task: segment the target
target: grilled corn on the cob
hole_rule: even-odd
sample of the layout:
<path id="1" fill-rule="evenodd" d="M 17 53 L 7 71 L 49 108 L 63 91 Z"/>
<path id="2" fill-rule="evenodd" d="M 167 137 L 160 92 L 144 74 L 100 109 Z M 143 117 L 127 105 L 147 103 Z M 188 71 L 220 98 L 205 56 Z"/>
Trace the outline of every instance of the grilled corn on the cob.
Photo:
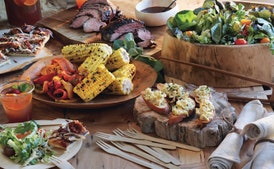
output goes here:
<path id="1" fill-rule="evenodd" d="M 65 58 L 66 58 L 72 62 L 82 62 L 88 57 L 95 51 L 97 47 L 102 46 L 106 46 L 108 49 L 109 45 L 108 44 L 102 43 L 90 43 L 86 44 L 77 44 L 67 45 L 63 47 L 61 51 Z M 108 50 L 110 50 L 109 48 Z M 112 52 L 111 50 L 110 52 Z"/>
<path id="2" fill-rule="evenodd" d="M 78 68 L 79 73 L 84 75 L 92 72 L 95 71 L 97 67 L 101 64 L 105 64 L 107 60 L 112 53 L 112 48 L 110 46 L 100 45 L 101 46 L 97 46 L 95 50 L 91 54 L 90 56 L 85 59 L 85 60 Z"/>
<path id="3" fill-rule="evenodd" d="M 106 67 L 107 67 L 109 71 L 113 71 L 130 62 L 130 58 L 128 52 L 122 47 L 118 49 L 113 52 L 109 58 L 106 63 Z"/>
<path id="4" fill-rule="evenodd" d="M 115 78 L 112 73 L 108 71 L 106 67 L 102 64 L 100 64 L 95 71 L 90 73 L 79 83 L 74 87 L 73 91 L 85 102 L 87 102 L 93 99 L 111 84 L 115 79 Z"/>
<path id="5" fill-rule="evenodd" d="M 127 77 L 119 77 L 115 79 L 107 88 L 104 92 L 107 94 L 126 95 L 129 94 L 133 89 L 134 86 L 131 79 Z"/>
<path id="6" fill-rule="evenodd" d="M 115 71 L 113 73 L 114 76 L 117 77 L 127 77 L 131 79 L 133 79 L 134 75 L 135 77 L 136 71 L 136 66 L 133 64 L 128 64 L 124 65 Z"/>

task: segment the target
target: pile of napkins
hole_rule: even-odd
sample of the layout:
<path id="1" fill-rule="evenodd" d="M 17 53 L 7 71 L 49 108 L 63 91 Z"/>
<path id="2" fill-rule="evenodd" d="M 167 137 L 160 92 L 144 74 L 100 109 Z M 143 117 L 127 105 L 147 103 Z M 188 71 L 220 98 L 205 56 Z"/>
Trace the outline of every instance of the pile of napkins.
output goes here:
<path id="1" fill-rule="evenodd" d="M 211 169 L 230 169 L 234 163 L 241 163 L 240 154 L 241 148 L 246 138 L 253 140 L 258 140 L 254 147 L 254 150 L 252 158 L 242 169 L 274 168 L 274 162 L 273 158 L 274 154 L 274 113 L 268 113 L 259 100 L 254 100 L 247 103 L 243 108 L 237 120 L 234 125 L 236 130 L 228 134 L 208 159 L 208 167 Z"/>

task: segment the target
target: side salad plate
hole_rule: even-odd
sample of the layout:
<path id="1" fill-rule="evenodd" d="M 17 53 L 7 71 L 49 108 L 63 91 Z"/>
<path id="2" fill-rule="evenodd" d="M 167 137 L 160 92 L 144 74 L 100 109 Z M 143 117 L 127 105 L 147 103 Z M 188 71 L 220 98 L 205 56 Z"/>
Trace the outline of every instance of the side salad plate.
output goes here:
<path id="1" fill-rule="evenodd" d="M 14 162 L 6 156 L 3 153 L 3 147 L 0 146 L 0 159 L 1 163 L 0 164 L 0 168 L 19 169 L 36 169 L 34 168 L 44 169 L 51 168 L 55 166 L 53 163 L 40 163 L 33 165 L 23 166 Z M 77 154 L 80 149 L 82 145 L 83 140 L 77 140 L 68 146 L 66 150 L 63 150 L 55 148 L 53 149 L 55 152 L 55 156 L 59 157 L 65 160 L 69 160 L 70 159 Z M 40 125 L 40 127 L 46 130 L 46 131 L 58 129 L 61 124 L 64 124 L 68 122 L 66 119 L 57 119 L 53 120 L 35 120 L 36 123 Z M 19 123 L 10 123 L 8 124 L 3 124 L 3 126 L 10 127 L 15 127 L 16 124 L 18 125 Z"/>

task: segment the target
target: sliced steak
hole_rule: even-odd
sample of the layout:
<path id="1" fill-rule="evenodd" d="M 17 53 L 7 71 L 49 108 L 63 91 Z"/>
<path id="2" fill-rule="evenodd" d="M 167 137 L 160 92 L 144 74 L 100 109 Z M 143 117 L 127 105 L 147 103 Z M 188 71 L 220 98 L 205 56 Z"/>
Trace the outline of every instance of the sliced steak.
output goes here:
<path id="1" fill-rule="evenodd" d="M 83 24 L 83 28 L 84 32 L 99 32 L 101 28 L 106 26 L 106 23 L 101 21 L 100 19 L 94 18 L 90 18 Z"/>
<path id="2" fill-rule="evenodd" d="M 141 28 L 145 28 L 144 24 L 141 22 L 135 19 L 131 18 L 120 18 L 108 24 L 101 32 L 102 38 L 103 40 L 112 42 L 120 37 L 125 34 L 131 32 L 135 32 L 139 29 Z"/>
<path id="3" fill-rule="evenodd" d="M 142 22 L 136 19 L 123 17 L 123 18 L 116 19 L 116 20 L 110 23 L 105 27 L 101 30 L 101 36 L 103 40 L 110 42 L 112 42 L 117 39 L 122 39 L 125 34 L 129 33 L 133 33 L 135 41 L 137 42 L 138 46 L 145 48 L 152 48 L 156 46 L 156 44 L 153 40 L 153 38 L 149 30 L 147 30 Z"/>
<path id="4" fill-rule="evenodd" d="M 121 12 L 119 11 L 117 7 L 110 3 L 106 0 L 88 0 L 83 4 L 81 8 L 72 21 L 70 25 L 70 28 L 79 28 L 83 27 L 84 31 L 87 32 L 99 32 L 101 27 L 105 26 L 111 21 L 121 16 Z"/>
<path id="5" fill-rule="evenodd" d="M 84 16 L 75 17 L 70 25 L 70 28 L 74 28 L 75 29 L 83 27 L 83 24 L 91 17 L 87 15 L 82 15 Z"/>
<path id="6" fill-rule="evenodd" d="M 138 46 L 145 48 L 152 48 L 156 46 L 156 42 L 154 41 L 150 31 L 149 31 L 146 29 L 138 29 L 137 31 L 137 35 L 135 37 L 135 41 L 136 41 Z"/>

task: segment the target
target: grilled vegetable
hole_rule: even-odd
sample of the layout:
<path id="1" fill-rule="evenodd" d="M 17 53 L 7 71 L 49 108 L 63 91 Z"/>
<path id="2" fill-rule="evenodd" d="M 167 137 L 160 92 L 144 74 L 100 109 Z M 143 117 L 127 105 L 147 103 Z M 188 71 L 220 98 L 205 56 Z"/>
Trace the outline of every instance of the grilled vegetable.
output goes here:
<path id="1" fill-rule="evenodd" d="M 119 49 L 114 51 L 107 61 L 106 66 L 109 69 L 107 70 L 113 71 L 119 68 L 124 65 L 129 63 L 130 59 L 128 52 L 122 47 L 120 48 Z"/>
<path id="2" fill-rule="evenodd" d="M 127 77 L 131 79 L 133 79 L 134 75 L 135 77 L 136 72 L 136 68 L 134 64 L 127 64 L 125 65 L 113 72 L 113 75 L 116 77 Z"/>
<path id="3" fill-rule="evenodd" d="M 91 43 L 87 44 L 77 44 L 67 45 L 63 47 L 61 51 L 65 58 L 66 58 L 72 62 L 82 62 L 94 52 L 98 48 L 96 47 L 105 46 L 106 48 L 110 48 L 109 47 L 107 44 L 103 43 Z M 108 53 L 109 51 L 111 49 L 108 49 Z"/>
<path id="4" fill-rule="evenodd" d="M 126 95 L 130 93 L 133 89 L 134 86 L 131 79 L 127 77 L 119 77 L 117 78 L 109 85 L 105 91 L 106 94 L 125 95 Z"/>
<path id="5" fill-rule="evenodd" d="M 90 73 L 79 83 L 74 87 L 73 91 L 85 102 L 87 102 L 93 99 L 111 84 L 115 79 L 115 78 L 112 73 L 108 71 L 106 67 L 102 64 L 100 64 L 95 71 Z"/>
<path id="6" fill-rule="evenodd" d="M 102 45 L 98 45 L 94 51 L 95 52 L 92 52 L 90 56 L 86 58 L 84 62 L 78 67 L 78 71 L 82 74 L 84 74 L 84 75 L 92 72 L 96 70 L 97 67 L 101 64 L 105 64 L 107 60 L 112 53 L 112 48 L 110 46 Z"/>

